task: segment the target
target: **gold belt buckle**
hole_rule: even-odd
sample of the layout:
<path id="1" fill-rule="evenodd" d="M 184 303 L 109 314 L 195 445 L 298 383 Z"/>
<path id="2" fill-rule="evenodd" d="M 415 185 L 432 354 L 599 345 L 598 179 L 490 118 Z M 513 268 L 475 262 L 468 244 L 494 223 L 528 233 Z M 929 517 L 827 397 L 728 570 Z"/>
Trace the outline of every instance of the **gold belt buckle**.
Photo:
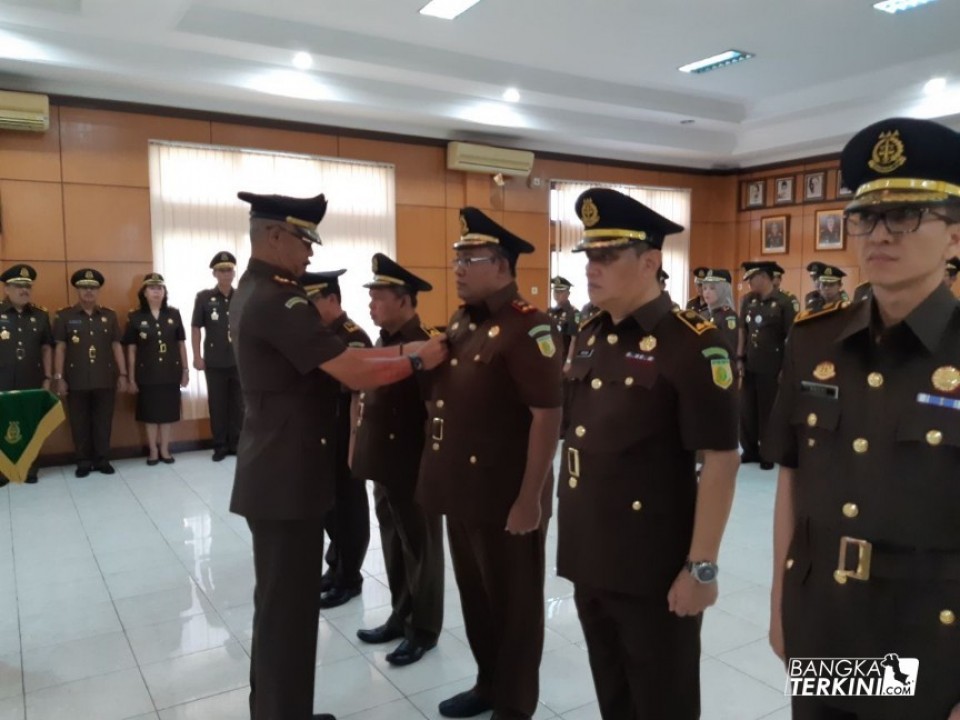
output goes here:
<path id="1" fill-rule="evenodd" d="M 865 540 L 844 536 L 840 541 L 839 557 L 836 575 L 862 581 L 869 581 L 872 555 L 872 544 Z M 856 545 L 858 554 L 856 571 L 846 569 L 847 552 L 850 545 Z"/>
<path id="2" fill-rule="evenodd" d="M 567 469 L 570 476 L 579 478 L 580 472 L 580 461 L 579 450 L 575 448 L 571 448 L 567 447 Z"/>
<path id="3" fill-rule="evenodd" d="M 444 420 L 441 418 L 433 418 L 432 425 L 432 439 L 435 441 L 443 441 L 443 434 Z"/>

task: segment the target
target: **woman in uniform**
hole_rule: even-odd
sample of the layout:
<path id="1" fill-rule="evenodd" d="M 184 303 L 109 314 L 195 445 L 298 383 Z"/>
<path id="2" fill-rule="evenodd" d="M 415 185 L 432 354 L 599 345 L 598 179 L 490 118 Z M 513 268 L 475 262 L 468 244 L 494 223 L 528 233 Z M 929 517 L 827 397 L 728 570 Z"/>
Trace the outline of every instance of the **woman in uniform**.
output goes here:
<path id="1" fill-rule="evenodd" d="M 733 306 L 731 275 L 728 270 L 718 269 L 708 269 L 702 280 L 703 298 L 707 307 L 703 315 L 711 320 L 721 332 L 724 343 L 732 356 L 736 355 L 738 341 L 739 317 Z"/>
<path id="2" fill-rule="evenodd" d="M 163 277 L 156 272 L 145 276 L 138 294 L 140 306 L 130 312 L 123 342 L 127 347 L 128 367 L 132 369 L 129 388 L 131 393 L 137 394 L 136 419 L 146 425 L 149 453 L 147 464 L 152 466 L 162 461 L 169 464 L 174 462 L 169 446 L 172 423 L 180 420 L 181 408 L 180 388 L 188 385 L 188 369 L 184 328 L 180 313 L 177 309 L 168 306 L 166 289 Z"/>

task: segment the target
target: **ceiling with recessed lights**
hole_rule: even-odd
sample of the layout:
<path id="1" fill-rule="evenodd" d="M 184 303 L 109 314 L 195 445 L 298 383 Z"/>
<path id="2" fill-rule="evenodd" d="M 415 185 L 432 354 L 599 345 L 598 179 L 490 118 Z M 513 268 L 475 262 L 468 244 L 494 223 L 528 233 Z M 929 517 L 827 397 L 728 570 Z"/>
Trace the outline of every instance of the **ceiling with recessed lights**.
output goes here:
<path id="1" fill-rule="evenodd" d="M 482 0 L 452 21 L 419 14 L 424 0 L 0 0 L 0 88 L 154 104 L 632 161 L 699 167 L 742 167 L 834 152 L 861 126 L 893 114 L 938 118 L 960 130 L 960 1 L 940 0 L 896 16 L 873 9 L 871 0 L 804 0 L 800 2 L 685 0 L 634 2 L 627 0 Z M 755 54 L 754 58 L 702 74 L 681 73 L 678 67 L 731 49 Z"/>

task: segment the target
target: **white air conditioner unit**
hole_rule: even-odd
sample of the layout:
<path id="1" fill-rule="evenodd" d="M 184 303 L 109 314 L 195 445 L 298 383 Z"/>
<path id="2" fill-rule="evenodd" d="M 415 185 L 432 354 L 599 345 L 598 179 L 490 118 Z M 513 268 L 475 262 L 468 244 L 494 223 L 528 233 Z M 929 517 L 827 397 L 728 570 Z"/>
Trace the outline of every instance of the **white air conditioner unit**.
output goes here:
<path id="1" fill-rule="evenodd" d="M 535 155 L 531 152 L 459 142 L 450 142 L 447 149 L 447 165 L 448 169 L 496 175 L 497 174 L 526 177 L 531 173 Z"/>
<path id="2" fill-rule="evenodd" d="M 0 91 L 0 131 L 19 131 L 42 132 L 49 130 L 49 98 L 45 95 L 5 91 Z"/>

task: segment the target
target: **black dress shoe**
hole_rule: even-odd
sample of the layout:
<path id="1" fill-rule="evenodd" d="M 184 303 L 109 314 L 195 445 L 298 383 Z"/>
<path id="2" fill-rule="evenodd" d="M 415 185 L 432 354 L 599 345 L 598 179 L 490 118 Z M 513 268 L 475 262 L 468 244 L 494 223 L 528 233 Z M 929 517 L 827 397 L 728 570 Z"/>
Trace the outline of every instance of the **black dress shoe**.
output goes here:
<path id="1" fill-rule="evenodd" d="M 38 481 L 38 477 L 36 476 L 28 476 L 25 481 L 28 484 L 36 484 Z"/>
<path id="2" fill-rule="evenodd" d="M 212 459 L 215 462 L 219 462 L 226 458 L 227 454 L 228 454 L 226 450 L 218 449 L 214 451 Z"/>
<path id="3" fill-rule="evenodd" d="M 756 463 L 760 462 L 760 458 L 758 455 L 754 455 L 743 453 L 740 457 L 741 464 L 745 464 Z"/>
<path id="4" fill-rule="evenodd" d="M 238 452 L 236 448 L 230 448 L 232 449 L 228 449 L 227 454 L 233 456 L 237 456 Z"/>
<path id="5" fill-rule="evenodd" d="M 9 482 L 9 480 L 5 477 L 0 476 L 0 487 L 2 487 L 6 486 Z"/>
<path id="6" fill-rule="evenodd" d="M 78 466 L 75 472 L 75 476 L 78 478 L 84 478 L 88 476 L 91 472 L 91 467 L 87 465 Z"/>
<path id="7" fill-rule="evenodd" d="M 166 457 L 162 457 L 162 455 L 160 459 L 163 463 L 167 464 L 171 464 L 175 463 L 175 458 L 172 456 Z"/>
<path id="8" fill-rule="evenodd" d="M 370 644 L 380 644 L 403 638 L 404 634 L 403 630 L 385 623 L 378 627 L 371 629 L 358 629 L 356 635 L 362 642 Z"/>
<path id="9" fill-rule="evenodd" d="M 774 467 L 774 463 L 770 462 L 769 462 L 764 461 L 760 462 L 760 469 L 763 470 L 772 470 Z"/>
<path id="10" fill-rule="evenodd" d="M 149 466 L 155 466 L 159 464 L 160 460 L 159 458 L 148 458 L 145 463 Z"/>
<path id="11" fill-rule="evenodd" d="M 440 703 L 438 708 L 441 715 L 445 717 L 456 718 L 466 718 L 476 716 L 492 709 L 492 705 L 474 689 L 460 693 Z"/>
<path id="12" fill-rule="evenodd" d="M 315 714 L 312 716 L 312 720 L 336 720 L 335 716 L 331 714 L 325 713 L 321 713 L 319 714 Z"/>
<path id="13" fill-rule="evenodd" d="M 344 604 L 361 594 L 361 587 L 351 588 L 343 588 L 335 587 L 335 588 L 323 594 L 320 600 L 320 607 L 324 609 L 334 608 Z"/>
<path id="14" fill-rule="evenodd" d="M 115 473 L 115 470 L 109 462 L 104 462 L 97 465 L 96 468 L 100 473 L 107 475 L 111 475 Z"/>
<path id="15" fill-rule="evenodd" d="M 335 578 L 334 573 L 328 570 L 328 571 L 322 574 L 320 581 L 320 589 L 321 593 L 326 593 L 333 589 L 335 585 Z"/>
<path id="16" fill-rule="evenodd" d="M 391 664 L 397 666 L 403 666 L 412 664 L 420 660 L 426 652 L 436 647 L 436 642 L 428 645 L 405 639 L 404 639 L 396 649 L 386 655 L 386 660 Z"/>
<path id="17" fill-rule="evenodd" d="M 531 720 L 531 716 L 507 711 L 494 711 L 489 720 Z"/>

